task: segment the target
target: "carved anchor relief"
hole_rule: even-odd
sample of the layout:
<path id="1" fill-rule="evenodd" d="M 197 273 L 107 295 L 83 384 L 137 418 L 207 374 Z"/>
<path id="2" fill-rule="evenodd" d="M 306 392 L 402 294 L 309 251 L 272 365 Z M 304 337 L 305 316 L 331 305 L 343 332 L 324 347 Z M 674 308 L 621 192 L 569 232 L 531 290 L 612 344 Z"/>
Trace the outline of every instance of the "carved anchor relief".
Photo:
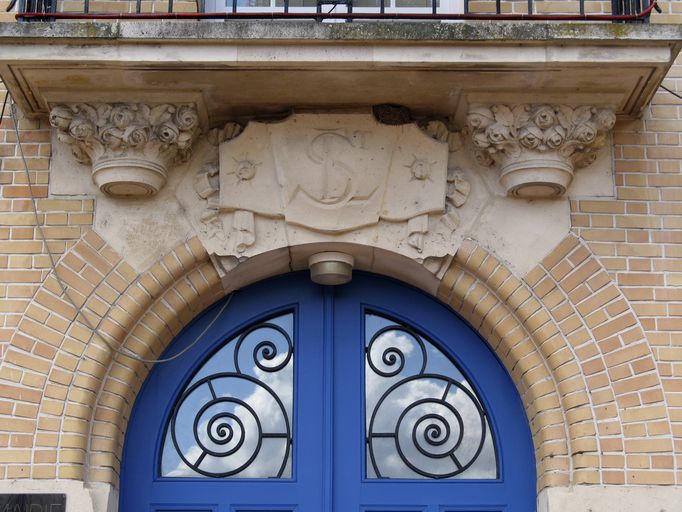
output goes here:
<path id="1" fill-rule="evenodd" d="M 268 249 L 318 241 L 345 241 L 398 250 L 413 258 L 442 257 L 453 252 L 447 241 L 459 223 L 455 209 L 462 205 L 469 192 L 469 183 L 458 173 L 448 169 L 448 143 L 413 124 L 394 126 L 380 125 L 372 116 L 363 114 L 298 114 L 278 123 L 251 122 L 243 131 L 229 129 L 233 137 L 222 137 L 219 148 L 219 171 L 209 164 L 198 173 L 195 187 L 200 196 L 207 200 L 207 210 L 200 216 L 207 238 L 211 230 L 223 230 L 228 236 L 215 250 L 219 257 L 242 258 Z"/>
<path id="2" fill-rule="evenodd" d="M 339 130 L 319 130 L 323 132 L 313 138 L 307 152 L 309 159 L 320 167 L 320 180 L 299 184 L 294 195 L 300 190 L 304 194 L 313 202 L 333 206 L 344 203 L 367 200 L 372 193 L 376 192 L 376 187 L 372 189 L 368 196 L 357 190 L 363 184 L 350 164 L 344 161 L 344 155 L 354 149 L 367 150 L 365 139 L 369 132 L 356 131 L 350 134 L 346 134 Z M 317 190 L 310 190 L 314 185 Z"/>

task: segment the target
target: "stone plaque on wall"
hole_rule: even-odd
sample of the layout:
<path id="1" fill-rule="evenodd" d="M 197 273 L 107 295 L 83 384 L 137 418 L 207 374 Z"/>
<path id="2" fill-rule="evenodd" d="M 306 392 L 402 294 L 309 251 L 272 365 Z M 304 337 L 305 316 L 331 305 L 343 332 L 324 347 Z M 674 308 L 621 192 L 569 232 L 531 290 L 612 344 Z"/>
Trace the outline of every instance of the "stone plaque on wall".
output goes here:
<path id="1" fill-rule="evenodd" d="M 206 202 L 206 209 L 197 215 L 196 228 L 209 254 L 233 265 L 251 256 L 279 248 L 318 242 L 343 242 L 380 248 L 400 253 L 421 262 L 428 258 L 444 258 L 453 253 L 458 239 L 453 235 L 460 221 L 455 209 L 463 204 L 469 191 L 469 184 L 457 170 L 448 168 L 448 129 L 443 125 L 443 137 L 437 137 L 429 130 L 412 123 L 396 126 L 383 125 L 368 113 L 327 114 L 296 114 L 279 123 L 250 122 L 243 130 L 230 125 L 229 136 L 219 145 L 218 158 L 207 162 L 196 175 L 195 190 Z"/>
<path id="2" fill-rule="evenodd" d="M 0 494 L 0 512 L 66 512 L 66 494 Z"/>

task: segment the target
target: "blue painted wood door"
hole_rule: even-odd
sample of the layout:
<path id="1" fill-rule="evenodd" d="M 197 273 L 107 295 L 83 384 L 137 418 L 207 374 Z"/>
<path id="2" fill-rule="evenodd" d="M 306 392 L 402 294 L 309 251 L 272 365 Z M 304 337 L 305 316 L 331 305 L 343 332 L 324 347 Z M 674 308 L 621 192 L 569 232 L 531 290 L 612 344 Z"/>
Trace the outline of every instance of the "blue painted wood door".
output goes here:
<path id="1" fill-rule="evenodd" d="M 519 398 L 508 374 L 486 345 L 471 328 L 449 310 L 421 292 L 383 278 L 357 273 L 352 283 L 331 289 L 312 284 L 304 273 L 266 281 L 237 293 L 234 299 L 196 345 L 190 344 L 212 321 L 222 304 L 213 305 L 176 338 L 164 356 L 188 351 L 173 362 L 156 365 L 140 390 L 126 433 L 122 465 L 120 511 L 125 512 L 512 512 L 535 511 L 535 479 L 534 458 L 528 425 Z M 265 318 L 271 318 L 284 312 L 293 314 L 293 406 L 291 422 L 291 473 L 277 478 L 208 478 L 197 475 L 172 477 L 162 474 L 161 461 L 170 421 L 178 401 L 206 360 L 215 356 L 226 341 Z M 368 452 L 374 438 L 368 437 L 371 412 L 365 403 L 368 383 L 368 315 L 415 334 L 417 341 L 426 340 L 434 354 L 442 351 L 441 359 L 451 359 L 468 387 L 459 391 L 460 396 L 469 395 L 485 415 L 489 439 L 494 441 L 495 473 L 484 478 L 468 477 L 443 478 L 436 458 L 433 466 L 412 467 L 427 478 L 407 469 L 406 477 L 380 475 Z M 427 450 L 439 449 L 444 429 L 421 430 Z M 395 366 L 398 362 L 388 350 L 381 364 Z M 441 377 L 431 376 L 429 385 L 434 385 Z M 455 456 L 455 472 L 463 466 Z"/>

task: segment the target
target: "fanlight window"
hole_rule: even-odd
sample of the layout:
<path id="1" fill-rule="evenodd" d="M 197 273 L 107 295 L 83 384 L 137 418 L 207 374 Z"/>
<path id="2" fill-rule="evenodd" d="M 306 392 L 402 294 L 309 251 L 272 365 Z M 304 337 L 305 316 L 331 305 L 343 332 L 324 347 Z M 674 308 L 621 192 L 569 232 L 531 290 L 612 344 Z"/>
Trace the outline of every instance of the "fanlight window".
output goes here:
<path id="1" fill-rule="evenodd" d="M 496 449 L 486 412 L 473 387 L 451 359 L 426 338 L 409 328 L 377 314 L 367 313 L 365 317 L 365 359 L 366 475 L 368 479 L 495 479 L 498 475 Z M 167 425 L 161 457 L 160 474 L 164 477 L 262 478 L 291 478 L 293 453 L 294 339 L 294 313 L 288 313 L 253 326 L 224 343 L 195 373 L 176 401 Z"/>
<path id="2" fill-rule="evenodd" d="M 495 445 L 486 412 L 474 389 L 451 359 L 429 341 L 409 328 L 376 314 L 368 313 L 365 317 L 365 382 L 367 457 L 367 479 L 495 479 L 499 475 Z"/>
<path id="3" fill-rule="evenodd" d="M 161 477 L 267 478 L 292 478 L 292 433 L 294 345 L 294 313 L 288 313 L 251 327 L 244 332 L 228 341 L 203 364 L 183 391 L 174 406 L 166 431 L 161 458 Z"/>

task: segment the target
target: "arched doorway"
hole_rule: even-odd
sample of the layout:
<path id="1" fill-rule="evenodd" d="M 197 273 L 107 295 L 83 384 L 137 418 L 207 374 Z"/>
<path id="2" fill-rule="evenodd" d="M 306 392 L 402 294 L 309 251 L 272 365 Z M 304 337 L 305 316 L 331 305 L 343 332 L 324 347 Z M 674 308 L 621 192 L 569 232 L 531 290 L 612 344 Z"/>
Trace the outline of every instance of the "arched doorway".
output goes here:
<path id="1" fill-rule="evenodd" d="M 358 273 L 351 284 L 333 288 L 314 285 L 305 274 L 294 274 L 262 282 L 237 293 L 228 307 L 221 311 L 221 302 L 211 307 L 182 332 L 171 345 L 166 355 L 187 351 L 170 363 L 157 364 L 140 392 L 126 433 L 121 478 L 121 512 L 188 512 L 371 512 L 527 512 L 535 509 L 535 466 L 531 438 L 523 407 L 510 377 L 482 339 L 454 313 L 424 293 L 384 278 Z M 192 344 L 202 332 L 200 343 Z"/>

